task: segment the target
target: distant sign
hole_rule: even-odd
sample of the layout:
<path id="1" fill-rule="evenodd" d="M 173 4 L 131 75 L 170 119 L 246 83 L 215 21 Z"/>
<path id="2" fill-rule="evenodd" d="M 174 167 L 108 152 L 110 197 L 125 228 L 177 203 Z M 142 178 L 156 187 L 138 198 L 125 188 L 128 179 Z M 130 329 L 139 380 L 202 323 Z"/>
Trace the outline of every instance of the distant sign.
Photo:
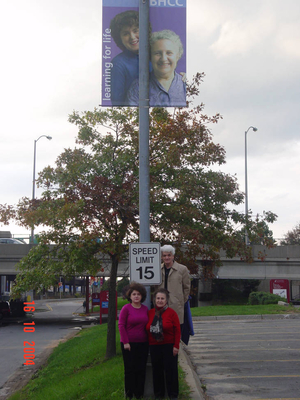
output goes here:
<path id="1" fill-rule="evenodd" d="M 160 243 L 130 243 L 130 254 L 129 258 L 130 268 L 130 280 L 146 285 L 159 285 L 161 282 L 161 264 Z"/>
<path id="2" fill-rule="evenodd" d="M 289 280 L 285 279 L 271 279 L 270 282 L 270 293 L 276 294 L 284 298 L 287 298 L 287 301 L 290 302 L 289 284 Z"/>

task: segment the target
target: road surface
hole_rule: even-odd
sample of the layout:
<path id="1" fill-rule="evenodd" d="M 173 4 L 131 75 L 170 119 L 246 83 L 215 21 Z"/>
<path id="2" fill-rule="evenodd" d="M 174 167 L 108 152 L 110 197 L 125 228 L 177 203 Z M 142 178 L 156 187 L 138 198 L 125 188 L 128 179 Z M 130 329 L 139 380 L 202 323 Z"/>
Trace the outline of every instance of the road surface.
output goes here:
<path id="1" fill-rule="evenodd" d="M 24 358 L 24 348 L 33 348 L 36 357 L 46 350 L 56 347 L 59 342 L 73 331 L 78 330 L 84 325 L 92 324 L 96 321 L 92 318 L 88 319 L 78 316 L 78 313 L 83 311 L 82 304 L 83 300 L 73 300 L 67 300 L 51 302 L 46 300 L 35 302 L 36 311 L 31 316 L 27 315 L 26 318 L 13 318 L 5 320 L 0 327 L 0 356 L 1 360 L 0 367 L 0 399 L 3 394 L 5 383 L 15 371 L 19 369 L 26 360 Z M 23 325 L 26 323 L 32 323 L 34 321 L 34 332 L 24 332 L 24 328 L 31 328 L 33 325 Z M 30 365 L 25 368 L 30 368 Z"/>

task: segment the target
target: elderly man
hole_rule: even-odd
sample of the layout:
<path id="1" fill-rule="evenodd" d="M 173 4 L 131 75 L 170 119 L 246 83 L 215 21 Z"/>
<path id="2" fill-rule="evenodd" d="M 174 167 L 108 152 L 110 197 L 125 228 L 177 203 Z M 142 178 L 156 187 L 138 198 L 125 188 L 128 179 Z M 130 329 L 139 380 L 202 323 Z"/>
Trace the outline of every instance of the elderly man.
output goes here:
<path id="1" fill-rule="evenodd" d="M 162 282 L 159 288 L 163 287 L 167 289 L 170 294 L 169 303 L 168 303 L 171 308 L 175 310 L 178 315 L 181 326 L 184 322 L 184 305 L 187 301 L 189 297 L 190 291 L 190 280 L 189 273 L 187 267 L 174 261 L 175 252 L 175 248 L 170 245 L 165 245 L 161 247 L 162 262 L 161 266 L 162 276 Z"/>

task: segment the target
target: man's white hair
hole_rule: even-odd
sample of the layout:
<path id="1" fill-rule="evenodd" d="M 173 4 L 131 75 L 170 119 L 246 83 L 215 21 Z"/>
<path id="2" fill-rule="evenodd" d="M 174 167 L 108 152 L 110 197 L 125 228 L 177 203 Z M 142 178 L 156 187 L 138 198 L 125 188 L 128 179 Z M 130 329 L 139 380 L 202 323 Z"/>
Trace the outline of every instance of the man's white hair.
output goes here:
<path id="1" fill-rule="evenodd" d="M 175 248 L 173 246 L 169 245 L 165 245 L 161 247 L 161 253 L 165 252 L 172 253 L 170 254 L 175 255 Z"/>

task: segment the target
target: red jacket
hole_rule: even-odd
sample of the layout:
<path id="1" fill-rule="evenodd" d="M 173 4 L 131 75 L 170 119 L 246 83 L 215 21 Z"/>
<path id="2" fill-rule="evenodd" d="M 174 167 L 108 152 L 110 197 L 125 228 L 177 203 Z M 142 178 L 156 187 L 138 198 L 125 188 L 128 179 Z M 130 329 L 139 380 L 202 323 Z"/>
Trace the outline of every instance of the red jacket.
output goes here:
<path id="1" fill-rule="evenodd" d="M 164 340 L 159 342 L 155 340 L 150 332 L 150 327 L 155 315 L 155 308 L 151 309 L 148 314 L 149 318 L 146 328 L 148 335 L 150 345 L 172 344 L 179 349 L 179 345 L 181 336 L 180 324 L 178 316 L 176 312 L 172 308 L 168 307 L 162 314 L 163 332 L 164 336 Z"/>

